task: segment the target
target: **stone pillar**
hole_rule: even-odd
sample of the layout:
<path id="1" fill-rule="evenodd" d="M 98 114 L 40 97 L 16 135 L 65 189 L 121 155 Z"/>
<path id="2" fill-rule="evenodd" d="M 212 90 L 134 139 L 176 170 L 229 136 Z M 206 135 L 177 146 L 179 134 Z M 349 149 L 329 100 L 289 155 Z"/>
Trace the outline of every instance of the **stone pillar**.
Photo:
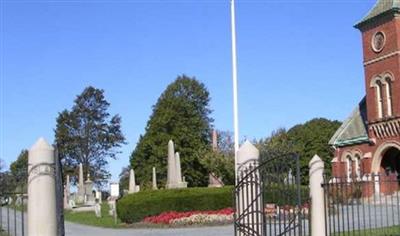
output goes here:
<path id="1" fill-rule="evenodd" d="M 79 168 L 78 185 L 78 195 L 84 196 L 85 192 L 84 185 L 83 168 L 83 167 L 82 163 L 79 164 Z"/>
<path id="2" fill-rule="evenodd" d="M 153 190 L 157 190 L 158 189 L 157 186 L 156 173 L 156 169 L 154 166 L 152 169 L 152 188 Z"/>
<path id="3" fill-rule="evenodd" d="M 213 151 L 217 151 L 218 149 L 218 143 L 217 132 L 214 128 L 212 135 L 212 147 Z"/>
<path id="4" fill-rule="evenodd" d="M 310 187 L 311 207 L 311 221 L 310 225 L 312 225 L 311 230 L 312 230 L 311 235 L 325 235 L 326 231 L 325 224 L 325 209 L 324 194 L 324 190 L 322 186 L 323 182 L 324 163 L 317 154 L 312 159 L 309 164 Z"/>
<path id="5" fill-rule="evenodd" d="M 64 209 L 70 209 L 69 201 L 70 195 L 70 178 L 68 174 L 66 177 L 66 180 L 64 190 Z"/>
<path id="6" fill-rule="evenodd" d="M 249 141 L 245 141 L 245 142 L 239 149 L 237 153 L 238 161 L 238 176 L 239 174 L 238 180 L 239 184 L 242 179 L 247 173 L 252 171 L 252 175 L 246 176 L 254 181 L 242 182 L 242 185 L 237 186 L 239 190 L 236 196 L 237 215 L 245 215 L 249 214 L 255 217 L 243 217 L 240 223 L 252 229 L 251 232 L 252 232 L 258 235 L 263 235 L 263 227 L 261 223 L 257 225 L 256 222 L 263 222 L 263 215 L 262 190 L 262 186 L 259 172 L 257 168 L 259 163 L 259 150 L 253 145 Z M 244 235 L 242 232 L 236 232 L 240 235 Z"/>
<path id="7" fill-rule="evenodd" d="M 57 235 L 56 197 L 55 174 L 54 164 L 55 166 L 54 148 L 50 145 L 41 137 L 32 147 L 29 151 L 28 162 L 28 227 L 28 236 L 53 236 Z"/>
<path id="8" fill-rule="evenodd" d="M 175 176 L 176 180 L 174 180 L 178 183 L 181 183 L 182 181 L 181 167 L 180 156 L 179 152 L 176 152 L 175 155 L 175 165 L 176 165 L 175 169 L 176 173 Z"/>
<path id="9" fill-rule="evenodd" d="M 175 167 L 176 169 L 175 159 L 175 155 L 174 144 L 172 140 L 171 139 L 168 143 L 168 156 L 167 183 L 166 188 L 174 188 L 175 184 L 176 186 L 176 180 L 175 182 L 176 176 L 176 172 Z"/>
<path id="10" fill-rule="evenodd" d="M 136 191 L 136 185 L 135 178 L 135 174 L 133 169 L 130 170 L 129 182 L 129 186 L 128 193 L 135 193 Z"/>

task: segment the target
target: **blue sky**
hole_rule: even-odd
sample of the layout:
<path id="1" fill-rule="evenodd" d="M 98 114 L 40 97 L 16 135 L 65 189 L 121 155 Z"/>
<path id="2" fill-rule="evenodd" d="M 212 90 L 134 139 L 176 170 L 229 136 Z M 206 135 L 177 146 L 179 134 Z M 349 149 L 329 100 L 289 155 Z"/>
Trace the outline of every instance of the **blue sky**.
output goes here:
<path id="1" fill-rule="evenodd" d="M 1 91 L 0 157 L 8 164 L 15 160 L 21 149 L 29 148 L 40 135 L 53 142 L 56 114 L 66 108 L 71 108 L 74 99 L 86 86 L 91 85 L 105 90 L 106 99 L 111 103 L 110 112 L 121 114 L 123 121 L 122 126 L 128 142 L 121 150 L 118 160 L 109 164 L 115 181 L 123 166 L 128 164 L 129 157 L 144 129 L 152 108 L 161 92 L 180 74 L 194 76 L 205 84 L 211 93 L 211 105 L 216 128 L 223 130 L 232 130 L 232 99 L 229 0 L 145 1 L 16 1 L 2 0 L 1 5 Z M 361 46 L 361 34 L 352 26 L 365 15 L 374 4 L 375 0 L 237 0 L 237 20 L 240 138 L 263 138 L 279 127 L 289 127 L 316 117 L 344 120 L 364 94 L 364 77 Z"/>

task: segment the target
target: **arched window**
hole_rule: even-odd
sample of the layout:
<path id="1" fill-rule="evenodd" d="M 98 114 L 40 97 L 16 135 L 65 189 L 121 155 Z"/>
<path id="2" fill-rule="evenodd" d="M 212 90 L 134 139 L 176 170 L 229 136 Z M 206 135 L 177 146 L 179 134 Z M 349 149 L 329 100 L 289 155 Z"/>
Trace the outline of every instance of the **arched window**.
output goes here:
<path id="1" fill-rule="evenodd" d="M 350 182 L 351 182 L 352 172 L 353 166 L 352 161 L 352 157 L 349 155 L 346 156 L 347 172 L 347 181 Z"/>
<path id="2" fill-rule="evenodd" d="M 362 176 L 361 169 L 361 157 L 357 152 L 354 156 L 354 166 L 356 178 L 359 179 L 357 180 L 361 179 L 361 174 Z"/>
<path id="3" fill-rule="evenodd" d="M 377 107 L 378 117 L 379 119 L 383 118 L 383 106 L 382 89 L 382 82 L 379 80 L 377 80 L 376 83 L 376 93 Z"/>
<path id="4" fill-rule="evenodd" d="M 392 116 L 392 77 L 388 75 L 387 75 L 384 80 L 385 88 L 386 98 L 387 112 L 387 116 Z"/>
<path id="5" fill-rule="evenodd" d="M 371 87 L 375 89 L 375 96 L 376 104 L 377 118 L 379 119 L 383 118 L 383 110 L 382 87 L 381 76 L 375 76 L 377 77 L 373 78 L 370 84 Z"/>

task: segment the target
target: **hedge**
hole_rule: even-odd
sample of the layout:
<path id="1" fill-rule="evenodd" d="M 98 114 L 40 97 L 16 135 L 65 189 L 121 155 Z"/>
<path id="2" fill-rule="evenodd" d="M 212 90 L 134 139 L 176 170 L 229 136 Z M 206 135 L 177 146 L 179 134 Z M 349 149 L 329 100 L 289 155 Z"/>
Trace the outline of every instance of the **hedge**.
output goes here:
<path id="1" fill-rule="evenodd" d="M 126 223 L 130 223 L 139 222 L 148 216 L 153 216 L 158 215 L 164 212 L 173 211 L 181 212 L 199 210 L 217 210 L 227 208 L 233 206 L 233 187 L 229 186 L 228 187 L 218 188 L 198 188 L 176 189 L 167 190 L 145 191 L 127 195 L 120 199 L 117 203 L 117 213 L 119 218 Z"/>

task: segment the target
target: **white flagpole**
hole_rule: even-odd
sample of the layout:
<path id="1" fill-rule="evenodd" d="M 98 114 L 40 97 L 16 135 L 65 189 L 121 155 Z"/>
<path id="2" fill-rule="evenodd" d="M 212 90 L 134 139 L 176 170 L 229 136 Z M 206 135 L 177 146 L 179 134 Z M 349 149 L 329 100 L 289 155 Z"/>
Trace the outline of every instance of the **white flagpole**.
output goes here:
<path id="1" fill-rule="evenodd" d="M 235 0 L 231 0 L 231 26 L 232 48 L 232 69 L 233 91 L 233 104 L 234 136 L 234 140 L 235 162 L 235 182 L 237 179 L 237 172 L 238 166 L 237 154 L 239 147 L 239 133 L 238 112 L 238 108 L 237 87 L 237 64 L 236 43 L 236 36 L 235 15 Z"/>

